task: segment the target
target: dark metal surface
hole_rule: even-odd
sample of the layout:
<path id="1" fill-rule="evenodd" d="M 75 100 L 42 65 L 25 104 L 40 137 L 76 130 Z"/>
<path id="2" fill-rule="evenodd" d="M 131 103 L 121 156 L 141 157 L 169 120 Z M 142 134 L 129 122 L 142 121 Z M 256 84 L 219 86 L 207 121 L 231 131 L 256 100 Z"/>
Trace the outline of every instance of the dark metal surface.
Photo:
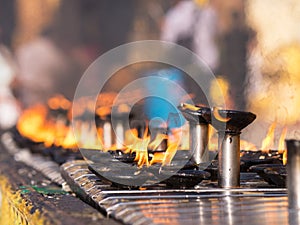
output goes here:
<path id="1" fill-rule="evenodd" d="M 186 119 L 188 121 L 192 123 L 199 124 L 206 124 L 210 123 L 211 111 L 211 109 L 207 107 L 202 107 L 194 106 L 183 103 L 182 105 L 178 106 L 178 108 L 182 113 Z M 189 108 L 192 107 L 194 108 Z"/>
<path id="2" fill-rule="evenodd" d="M 286 187 L 286 181 L 287 173 L 286 168 L 284 165 L 280 164 L 261 164 L 259 165 L 251 166 L 249 170 L 257 173 L 258 174 L 265 180 L 270 184 L 276 185 L 278 187 Z"/>
<path id="3" fill-rule="evenodd" d="M 218 114 L 223 118 L 224 118 L 224 121 L 221 121 L 217 118 L 215 118 L 213 113 L 212 112 L 211 124 L 219 131 L 229 132 L 231 133 L 233 132 L 238 133 L 243 129 L 246 127 L 255 120 L 256 116 L 256 115 L 250 112 L 237 111 L 233 110 L 214 109 L 214 110 L 218 110 Z"/>

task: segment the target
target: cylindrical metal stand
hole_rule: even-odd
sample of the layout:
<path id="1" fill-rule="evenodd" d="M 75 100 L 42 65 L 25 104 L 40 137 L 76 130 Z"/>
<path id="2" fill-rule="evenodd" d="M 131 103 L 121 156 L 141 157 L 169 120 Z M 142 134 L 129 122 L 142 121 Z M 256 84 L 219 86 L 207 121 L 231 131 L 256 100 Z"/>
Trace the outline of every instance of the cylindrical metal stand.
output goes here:
<path id="1" fill-rule="evenodd" d="M 192 156 L 192 161 L 198 164 L 206 162 L 210 161 L 209 160 L 209 154 L 207 146 L 208 144 L 208 125 L 207 123 L 203 124 L 205 123 L 198 124 L 190 122 L 189 126 L 189 135 L 190 135 L 189 139 L 189 143 Z"/>
<path id="2" fill-rule="evenodd" d="M 122 149 L 125 141 L 125 133 L 124 122 L 121 120 L 117 120 L 115 124 L 115 128 L 114 132 L 115 136 L 114 135 L 115 139 L 115 144 L 117 149 Z"/>
<path id="3" fill-rule="evenodd" d="M 240 133 L 237 133 L 219 132 L 219 144 L 220 142 L 218 160 L 219 161 L 218 176 L 218 183 L 219 187 L 229 188 L 238 187 L 240 186 Z"/>
<path id="4" fill-rule="evenodd" d="M 288 194 L 289 208 L 294 209 L 300 209 L 300 156 L 300 140 L 286 140 L 287 150 L 287 182 Z"/>
<path id="5" fill-rule="evenodd" d="M 104 121 L 103 124 L 103 128 L 102 126 L 103 132 L 102 140 L 103 142 L 104 148 L 107 149 L 111 147 L 112 145 L 112 130 L 111 123 L 108 121 Z"/>

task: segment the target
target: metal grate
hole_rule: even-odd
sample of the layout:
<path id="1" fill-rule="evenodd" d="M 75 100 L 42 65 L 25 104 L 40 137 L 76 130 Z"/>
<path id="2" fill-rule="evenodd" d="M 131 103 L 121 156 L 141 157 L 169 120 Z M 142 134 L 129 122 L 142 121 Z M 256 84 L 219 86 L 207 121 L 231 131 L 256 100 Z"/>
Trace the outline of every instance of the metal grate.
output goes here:
<path id="1" fill-rule="evenodd" d="M 5 132 L 1 137 L 2 144 L 4 145 L 9 154 L 13 155 L 14 159 L 27 165 L 42 173 L 44 176 L 48 178 L 53 182 L 63 187 L 66 191 L 70 190 L 65 181 L 62 177 L 60 173 L 60 169 L 58 164 L 50 159 L 47 158 L 43 156 L 36 154 L 32 154 L 30 150 L 26 148 L 19 148 L 13 139 L 12 134 L 9 132 Z"/>
<path id="2" fill-rule="evenodd" d="M 16 160 L 21 161 L 41 172 L 54 182 L 68 189 L 68 185 L 83 200 L 109 216 L 125 224 L 138 225 L 171 224 L 179 225 L 202 224 L 227 224 L 231 225 L 240 224 L 240 225 L 247 224 L 298 224 L 299 218 L 298 213 L 293 214 L 288 209 L 287 193 L 285 188 L 273 188 L 261 180 L 253 179 L 253 174 L 246 172 L 241 180 L 241 188 L 231 189 L 216 188 L 213 182 L 205 180 L 193 189 L 169 189 L 165 186 L 157 186 L 149 187 L 145 190 L 135 190 L 117 187 L 106 181 L 102 180 L 89 170 L 87 162 L 82 160 L 68 162 L 64 164 L 59 168 L 58 164 L 47 158 L 39 155 L 30 153 L 29 149 L 20 149 L 14 142 L 9 132 L 2 135 L 2 142 L 11 155 L 13 155 Z"/>
<path id="3" fill-rule="evenodd" d="M 62 175 L 75 193 L 82 199 L 105 213 L 109 216 L 118 220 L 125 224 L 137 225 L 174 224 L 178 225 L 183 224 L 216 224 L 230 224 L 228 225 L 243 224 L 289 224 L 289 216 L 286 188 L 247 188 L 225 189 L 200 186 L 194 189 L 166 189 L 132 190 L 121 190 L 112 186 L 109 182 L 103 181 L 90 171 L 85 161 L 72 161 L 66 163 L 61 166 Z"/>

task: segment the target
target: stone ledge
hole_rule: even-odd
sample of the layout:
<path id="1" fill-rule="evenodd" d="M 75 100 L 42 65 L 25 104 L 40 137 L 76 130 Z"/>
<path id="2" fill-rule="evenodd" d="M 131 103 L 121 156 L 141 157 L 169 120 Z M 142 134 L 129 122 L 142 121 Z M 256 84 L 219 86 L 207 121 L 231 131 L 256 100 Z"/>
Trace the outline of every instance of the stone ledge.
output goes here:
<path id="1" fill-rule="evenodd" d="M 88 205 L 72 194 L 64 192 L 61 188 L 50 181 L 40 173 L 22 163 L 17 162 L 5 151 L 3 147 L 0 147 L 0 182 L 1 198 L 0 221 L 0 225 L 15 224 L 38 225 L 43 224 L 48 225 L 69 225 L 67 224 L 78 225 L 86 224 L 93 225 L 118 225 L 121 224 L 112 219 L 108 219 L 95 209 Z"/>

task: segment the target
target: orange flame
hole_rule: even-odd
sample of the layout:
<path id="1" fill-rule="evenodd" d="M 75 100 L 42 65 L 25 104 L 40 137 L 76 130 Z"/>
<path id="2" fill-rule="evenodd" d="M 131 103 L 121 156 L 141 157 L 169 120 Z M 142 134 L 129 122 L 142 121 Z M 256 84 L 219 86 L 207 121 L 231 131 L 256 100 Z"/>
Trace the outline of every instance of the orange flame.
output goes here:
<path id="1" fill-rule="evenodd" d="M 151 162 L 150 160 L 150 165 L 157 164 L 155 163 L 159 163 L 163 164 L 163 159 L 165 158 L 165 154 L 167 153 L 163 152 L 155 152 L 152 157 Z"/>
<path id="2" fill-rule="evenodd" d="M 48 118 L 47 119 L 48 113 L 46 106 L 40 105 L 36 105 L 24 111 L 20 117 L 17 124 L 17 128 L 21 135 L 30 139 L 35 142 L 44 142 L 45 146 L 49 147 L 64 138 L 65 134 L 66 134 L 68 129 L 63 120 L 58 120 L 60 119 L 55 120 Z"/>
<path id="3" fill-rule="evenodd" d="M 213 107 L 212 112 L 215 118 L 221 122 L 227 122 L 231 119 L 229 118 L 225 118 L 221 116 L 219 112 L 219 108 L 215 107 Z"/>
<path id="4" fill-rule="evenodd" d="M 279 140 L 278 149 L 278 153 L 283 153 L 282 160 L 283 160 L 283 164 L 286 165 L 287 161 L 287 150 L 285 144 L 285 140 L 287 133 L 287 129 L 288 128 L 284 127 Z"/>
<path id="5" fill-rule="evenodd" d="M 179 147 L 179 144 L 181 140 L 181 129 L 180 128 L 176 129 L 173 129 L 171 134 L 167 135 L 163 134 L 158 134 L 150 144 L 150 135 L 148 135 L 147 128 L 144 134 L 143 138 L 138 138 L 136 129 L 131 130 L 130 134 L 126 135 L 128 139 L 132 144 L 127 145 L 124 151 L 126 153 L 135 153 L 136 155 L 135 160 L 140 168 L 145 165 L 148 166 L 152 165 L 156 163 L 161 163 L 162 166 L 170 164 Z M 156 150 L 160 143 L 164 140 L 167 139 L 167 148 L 165 152 L 154 152 L 151 160 L 150 162 L 148 156 L 149 155 L 148 150 L 151 146 L 151 150 Z"/>
<path id="6" fill-rule="evenodd" d="M 43 126 L 46 119 L 47 111 L 46 107 L 42 105 L 37 105 L 24 111 L 20 117 L 17 124 L 17 128 L 21 135 L 30 139 L 36 142 L 41 142 L 43 141 L 38 132 L 39 132 L 39 128 Z"/>
<path id="7" fill-rule="evenodd" d="M 193 111 L 197 111 L 197 110 L 201 109 L 201 108 L 191 104 L 185 103 L 181 103 L 181 107 L 184 109 L 189 109 Z"/>
<path id="8" fill-rule="evenodd" d="M 168 136 L 166 134 L 158 133 L 153 141 L 149 143 L 148 147 L 150 148 L 148 149 L 155 150 L 156 150 L 164 140 L 168 139 Z"/>
<path id="9" fill-rule="evenodd" d="M 286 149 L 283 153 L 283 165 L 286 165 L 287 163 L 287 153 Z"/>
<path id="10" fill-rule="evenodd" d="M 266 137 L 263 139 L 261 149 L 262 151 L 267 152 L 273 147 L 274 141 L 274 135 L 276 124 L 274 121 L 270 126 L 267 133 Z"/>
<path id="11" fill-rule="evenodd" d="M 240 149 L 242 150 L 249 151 L 253 151 L 257 150 L 257 147 L 252 143 L 245 140 L 240 140 Z"/>
<path id="12" fill-rule="evenodd" d="M 136 153 L 135 161 L 139 167 L 149 166 L 159 162 L 163 166 L 171 164 L 174 156 L 178 150 L 189 150 L 189 138 L 188 125 L 177 129 L 173 129 L 168 135 L 164 134 L 159 134 L 151 141 L 147 126 L 142 138 L 138 138 L 138 132 L 135 128 L 125 132 L 125 138 L 121 146 L 112 145 L 112 140 L 108 143 L 104 133 L 104 127 L 96 129 L 95 125 L 84 122 L 77 122 L 75 132 L 67 124 L 65 120 L 59 117 L 53 118 L 48 112 L 48 106 L 36 105 L 24 111 L 17 124 L 17 128 L 22 135 L 36 142 L 43 142 L 46 147 L 54 145 L 69 149 L 74 149 L 78 147 L 101 150 L 103 151 L 120 149 L 127 153 Z M 48 105 L 50 109 L 66 109 L 71 106 L 70 102 L 61 96 L 57 96 L 48 100 Z M 261 150 L 266 151 L 270 150 L 274 145 L 274 135 L 276 123 L 272 123 L 268 131 L 266 136 L 263 140 Z M 209 125 L 209 144 L 208 148 L 211 150 L 217 150 L 218 143 L 215 130 Z M 287 134 L 286 126 L 282 131 L 278 144 L 278 152 L 283 154 L 283 160 L 285 160 L 286 154 L 284 143 L 285 138 Z M 156 150 L 162 141 L 166 141 L 167 145 L 165 152 L 153 152 L 150 162 L 148 157 L 149 155 L 148 149 Z M 241 139 L 241 150 L 257 150 L 256 146 L 249 142 Z M 110 111 L 110 107 L 104 106 L 97 103 L 97 111 L 99 115 L 107 115 Z M 212 109 L 214 117 L 223 122 L 227 122 L 231 118 L 224 118 L 219 114 L 218 107 Z M 197 111 L 199 107 L 183 103 L 182 106 Z M 78 100 L 77 102 L 83 102 L 90 107 L 93 105 L 91 101 Z M 124 103 L 119 110 L 123 112 L 127 111 L 127 107 Z"/>
<path id="13" fill-rule="evenodd" d="M 73 131 L 71 127 L 69 127 L 69 129 L 67 133 L 65 138 L 64 139 L 61 143 L 61 146 L 66 149 L 69 149 L 77 147 L 77 140 L 75 136 L 74 135 Z"/>
<path id="14" fill-rule="evenodd" d="M 178 149 L 178 143 L 174 142 L 169 144 L 165 154 L 164 153 L 164 157 L 162 161 L 162 166 L 169 165 L 170 165 L 172 160 L 176 153 Z"/>
<path id="15" fill-rule="evenodd" d="M 150 141 L 150 136 L 147 137 L 147 133 L 146 131 L 143 139 L 137 138 L 136 139 L 134 144 L 133 144 L 131 152 L 133 153 L 135 152 L 136 154 L 135 161 L 137 161 L 137 165 L 140 167 L 142 167 L 144 165 L 149 166 L 148 153 L 148 145 Z"/>
<path id="16" fill-rule="evenodd" d="M 286 152 L 285 144 L 285 140 L 287 133 L 287 127 L 284 127 L 279 140 L 278 149 L 278 153 L 284 153 L 285 150 Z"/>
<path id="17" fill-rule="evenodd" d="M 216 137 L 216 130 L 212 127 L 214 126 L 209 125 L 208 128 L 208 149 L 211 150 L 217 150 L 218 148 L 218 137 Z"/>
<path id="18" fill-rule="evenodd" d="M 149 166 L 148 153 L 148 145 L 150 141 L 150 136 L 148 136 L 147 128 L 145 131 L 143 138 L 139 138 L 137 134 L 138 134 L 137 130 L 133 129 L 128 133 L 128 131 L 126 135 L 132 142 L 132 144 L 127 145 L 125 150 L 123 151 L 126 153 L 135 153 L 136 155 L 134 161 L 136 161 L 138 166 L 141 167 L 144 165 Z"/>
<path id="19" fill-rule="evenodd" d="M 179 128 L 177 129 L 173 129 L 170 134 L 168 140 L 168 147 L 165 154 L 162 162 L 162 166 L 169 165 L 171 164 L 171 162 L 177 151 L 179 146 L 179 144 L 181 141 L 181 129 Z"/>
<path id="20" fill-rule="evenodd" d="M 68 110 L 71 106 L 71 102 L 64 97 L 65 96 L 59 95 L 57 95 L 49 99 L 47 103 L 48 103 L 49 108 L 53 109 L 54 110 L 61 109 L 59 108 L 66 110 Z"/>

